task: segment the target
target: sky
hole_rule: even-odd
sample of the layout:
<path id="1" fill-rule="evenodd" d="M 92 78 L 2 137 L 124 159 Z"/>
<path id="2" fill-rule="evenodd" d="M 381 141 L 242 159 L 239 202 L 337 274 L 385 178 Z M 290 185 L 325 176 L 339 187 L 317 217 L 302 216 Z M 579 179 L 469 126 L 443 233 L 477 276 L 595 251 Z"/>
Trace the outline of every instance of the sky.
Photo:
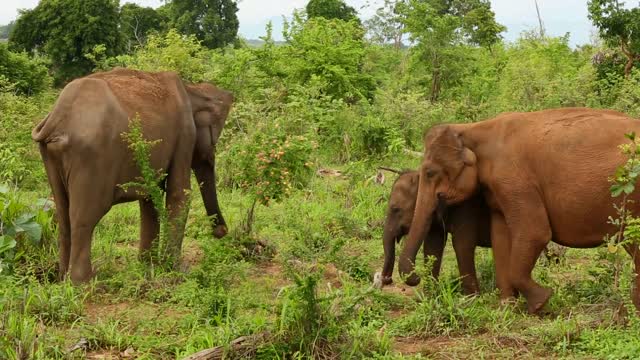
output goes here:
<path id="1" fill-rule="evenodd" d="M 560 36 L 570 32 L 570 43 L 573 45 L 589 43 L 595 30 L 587 16 L 587 0 L 537 0 L 547 34 L 554 36 Z M 265 26 L 270 19 L 274 25 L 274 38 L 281 39 L 282 15 L 289 17 L 295 8 L 303 8 L 308 0 L 240 0 L 238 16 L 240 23 L 239 35 L 247 39 L 255 39 L 265 34 Z M 496 14 L 497 21 L 507 27 L 507 32 L 502 34 L 507 41 L 514 41 L 523 30 L 538 29 L 538 23 L 534 0 L 491 0 L 492 8 Z M 0 24 L 5 24 L 16 18 L 18 8 L 34 8 L 39 0 L 2 0 L 0 7 Z M 357 9 L 361 18 L 366 19 L 372 16 L 384 0 L 346 0 L 347 3 Z M 157 7 L 164 2 L 160 0 L 120 0 L 121 4 L 132 2 L 145 6 Z M 627 0 L 627 7 L 632 3 L 637 4 L 637 2 Z"/>

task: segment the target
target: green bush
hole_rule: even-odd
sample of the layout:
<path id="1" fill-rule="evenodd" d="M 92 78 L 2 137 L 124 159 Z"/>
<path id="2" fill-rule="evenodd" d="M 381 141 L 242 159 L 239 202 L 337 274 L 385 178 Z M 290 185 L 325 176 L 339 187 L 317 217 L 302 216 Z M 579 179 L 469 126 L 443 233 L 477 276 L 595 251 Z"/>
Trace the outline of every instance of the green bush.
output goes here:
<path id="1" fill-rule="evenodd" d="M 39 93 L 51 86 L 52 78 L 48 75 L 47 64 L 42 58 L 31 59 L 25 52 L 19 53 L 10 52 L 6 43 L 0 42 L 0 92 L 14 92 L 18 94 L 31 95 Z"/>
<path id="2" fill-rule="evenodd" d="M 235 171 L 230 172 L 235 185 L 255 195 L 260 203 L 267 204 L 271 201 L 278 201 L 289 194 L 294 189 L 304 188 L 313 173 L 313 164 L 311 154 L 316 145 L 308 136 L 300 135 L 291 135 L 282 129 L 281 120 L 277 118 L 272 126 L 264 126 L 243 139 L 236 139 L 227 153 L 227 157 L 234 160 L 227 165 L 235 167 Z"/>
<path id="3" fill-rule="evenodd" d="M 371 99 L 375 86 L 373 79 L 370 75 L 362 71 L 365 55 L 364 30 L 354 21 L 347 22 L 337 19 L 327 19 L 320 17 L 305 20 L 298 14 L 294 14 L 292 22 L 288 24 L 284 34 L 289 45 L 283 51 L 283 55 L 287 62 L 286 76 L 289 82 L 300 84 L 305 84 L 312 80 L 314 76 L 320 78 L 323 84 L 323 92 L 333 97 L 353 102 L 363 99 Z"/>
<path id="4" fill-rule="evenodd" d="M 51 202 L 44 199 L 37 202 L 36 206 L 29 206 L 20 198 L 19 193 L 15 190 L 11 190 L 8 186 L 0 184 L 0 275 L 13 273 L 15 265 L 22 260 L 30 249 L 44 245 L 44 239 L 52 239 L 51 224 L 52 226 Z"/>

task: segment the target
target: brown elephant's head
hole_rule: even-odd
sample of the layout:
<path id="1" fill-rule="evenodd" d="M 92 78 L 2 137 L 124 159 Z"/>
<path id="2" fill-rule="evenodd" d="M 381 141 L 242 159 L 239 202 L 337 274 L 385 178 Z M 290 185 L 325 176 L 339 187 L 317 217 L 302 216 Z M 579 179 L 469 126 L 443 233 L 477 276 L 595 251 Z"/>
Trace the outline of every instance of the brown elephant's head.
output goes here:
<path id="1" fill-rule="evenodd" d="M 213 220 L 213 233 L 216 238 L 220 238 L 227 234 L 227 227 L 220 210 L 217 198 L 215 174 L 215 147 L 223 129 L 234 100 L 232 93 L 207 83 L 189 84 L 185 86 L 190 99 L 196 130 L 196 142 L 192 162 L 192 167 L 198 180 L 202 197 L 208 216 L 216 216 Z"/>
<path id="2" fill-rule="evenodd" d="M 383 233 L 384 261 L 382 276 L 382 285 L 389 285 L 392 281 L 392 276 L 395 258 L 395 244 L 404 236 L 408 234 L 412 222 L 418 188 L 418 183 L 419 175 L 418 171 L 403 171 L 395 181 L 392 187 L 387 210 Z"/>
<path id="3" fill-rule="evenodd" d="M 425 152 L 422 164 L 419 170 L 418 191 L 413 220 L 409 232 L 408 238 L 402 251 L 399 261 L 399 271 L 401 275 L 407 276 L 405 282 L 411 286 L 417 285 L 421 279 L 413 272 L 416 256 L 422 241 L 425 237 L 430 228 L 433 217 L 437 212 L 438 207 L 456 204 L 472 196 L 478 185 L 476 156 L 469 148 L 465 147 L 460 134 L 452 126 L 441 125 L 432 128 L 426 135 L 424 139 Z"/>

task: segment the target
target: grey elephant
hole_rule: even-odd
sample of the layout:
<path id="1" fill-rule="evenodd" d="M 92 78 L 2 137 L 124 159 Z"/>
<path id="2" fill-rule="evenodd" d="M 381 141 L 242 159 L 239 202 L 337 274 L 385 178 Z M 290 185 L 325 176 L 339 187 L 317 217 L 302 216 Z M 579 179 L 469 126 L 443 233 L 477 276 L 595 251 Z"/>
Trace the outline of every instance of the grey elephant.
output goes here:
<path id="1" fill-rule="evenodd" d="M 159 232 L 158 214 L 147 194 L 134 187 L 124 189 L 121 185 L 134 181 L 141 176 L 133 156 L 121 134 L 128 132 L 130 119 L 139 117 L 144 139 L 161 141 L 151 149 L 150 162 L 153 169 L 164 171 L 168 175 L 159 185 L 166 193 L 166 204 L 170 225 L 169 235 L 174 244 L 181 244 L 184 230 L 184 222 L 176 220 L 188 211 L 185 205 L 190 185 L 191 169 L 195 172 L 207 214 L 211 216 L 214 236 L 220 239 L 228 231 L 217 198 L 215 168 L 215 147 L 235 97 L 231 93 L 207 83 L 188 84 L 173 72 L 146 72 L 120 68 L 105 72 L 101 72 L 77 79 L 65 86 L 49 114 L 32 130 L 32 137 L 38 144 L 57 209 L 59 240 L 59 270 L 62 277 L 69 275 L 73 283 L 83 283 L 93 276 L 90 255 L 92 234 L 96 225 L 114 204 L 139 201 L 141 215 L 140 254 L 147 254 Z"/>

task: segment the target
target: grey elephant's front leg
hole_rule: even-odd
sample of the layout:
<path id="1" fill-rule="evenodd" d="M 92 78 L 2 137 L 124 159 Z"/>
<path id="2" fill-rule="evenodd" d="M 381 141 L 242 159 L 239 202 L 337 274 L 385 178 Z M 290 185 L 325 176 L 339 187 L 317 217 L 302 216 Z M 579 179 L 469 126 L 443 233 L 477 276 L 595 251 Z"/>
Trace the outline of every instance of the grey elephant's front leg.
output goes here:
<path id="1" fill-rule="evenodd" d="M 159 232 L 159 228 L 158 213 L 151 200 L 139 200 L 141 219 L 139 253 L 140 260 L 147 262 L 151 261 L 151 253 L 150 251 L 154 241 L 158 238 Z"/>
<path id="2" fill-rule="evenodd" d="M 194 164 L 193 168 L 197 179 L 205 207 L 208 216 L 212 216 L 213 235 L 217 238 L 222 238 L 227 234 L 228 230 L 218 202 L 216 183 L 215 164 L 215 157 L 212 156 L 205 161 L 200 161 Z"/>
<path id="3" fill-rule="evenodd" d="M 459 270 L 462 281 L 462 289 L 464 294 L 468 295 L 475 294 L 479 294 L 480 291 L 476 273 L 475 261 L 476 235 L 475 228 L 468 226 L 460 228 L 453 233 L 453 244 Z"/>

